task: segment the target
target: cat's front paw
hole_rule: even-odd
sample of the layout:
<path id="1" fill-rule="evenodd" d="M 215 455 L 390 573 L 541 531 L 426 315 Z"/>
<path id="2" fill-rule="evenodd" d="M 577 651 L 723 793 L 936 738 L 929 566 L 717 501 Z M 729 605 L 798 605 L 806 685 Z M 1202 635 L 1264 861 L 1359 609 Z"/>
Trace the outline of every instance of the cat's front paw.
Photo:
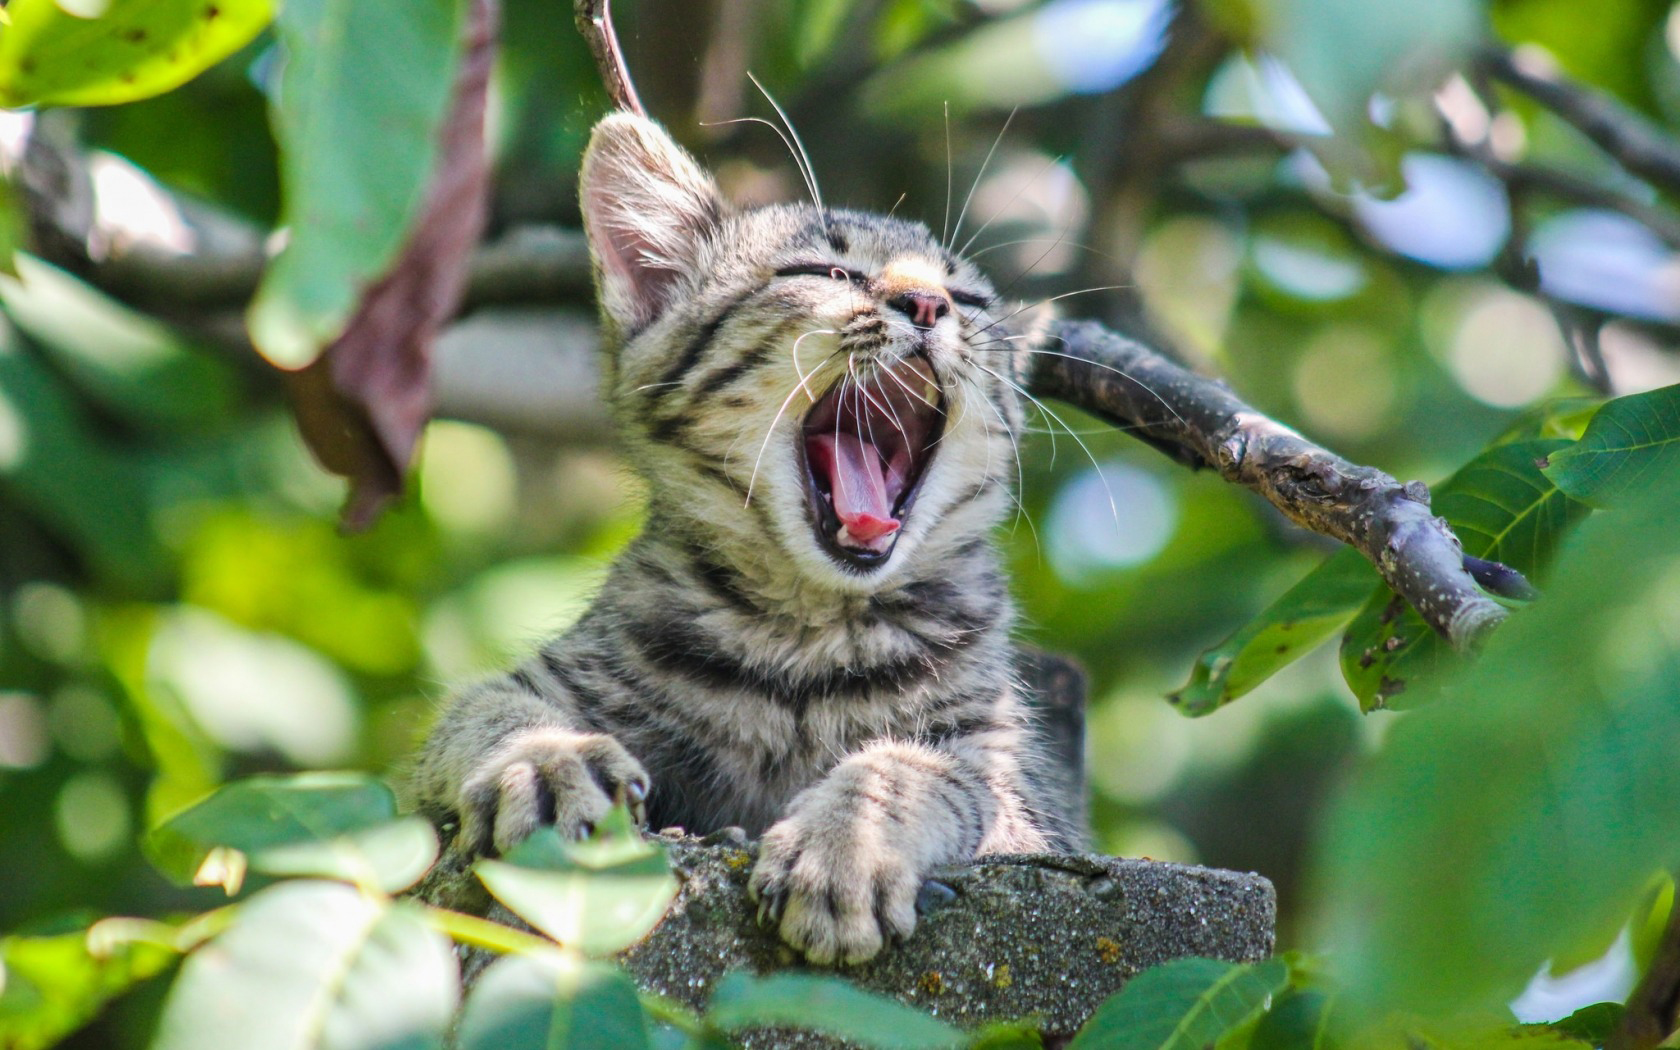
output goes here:
<path id="1" fill-rule="evenodd" d="M 817 805 L 800 810 L 771 827 L 762 840 L 759 857 L 748 887 L 759 906 L 758 921 L 775 923 L 783 940 L 815 964 L 860 963 L 876 956 L 888 941 L 907 939 L 914 930 L 916 897 L 924 874 L 909 854 L 892 841 L 889 827 L 867 826 L 868 817 L 855 812 L 840 813 Z"/>
<path id="2" fill-rule="evenodd" d="M 461 820 L 459 847 L 474 855 L 504 853 L 540 827 L 552 825 L 566 838 L 584 838 L 619 800 L 628 803 L 638 822 L 643 820 L 643 807 L 651 781 L 642 766 L 617 740 L 604 734 L 578 733 L 552 727 L 519 731 L 481 761 L 464 782 L 457 801 Z"/>

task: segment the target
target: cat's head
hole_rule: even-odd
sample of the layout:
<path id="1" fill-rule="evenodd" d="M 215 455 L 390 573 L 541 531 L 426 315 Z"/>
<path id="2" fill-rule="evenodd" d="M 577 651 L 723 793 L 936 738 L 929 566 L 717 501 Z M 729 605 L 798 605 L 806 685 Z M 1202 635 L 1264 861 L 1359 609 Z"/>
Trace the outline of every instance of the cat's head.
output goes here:
<path id="1" fill-rule="evenodd" d="M 657 517 L 733 559 L 785 556 L 802 576 L 840 590 L 865 593 L 888 583 L 907 564 L 967 545 L 993 525 L 1007 501 L 1021 416 L 1018 342 L 988 280 L 918 223 L 802 204 L 735 210 L 722 199 L 713 180 L 657 124 L 617 113 L 598 124 L 584 159 L 580 192 L 603 312 L 607 393 L 651 492 Z"/>

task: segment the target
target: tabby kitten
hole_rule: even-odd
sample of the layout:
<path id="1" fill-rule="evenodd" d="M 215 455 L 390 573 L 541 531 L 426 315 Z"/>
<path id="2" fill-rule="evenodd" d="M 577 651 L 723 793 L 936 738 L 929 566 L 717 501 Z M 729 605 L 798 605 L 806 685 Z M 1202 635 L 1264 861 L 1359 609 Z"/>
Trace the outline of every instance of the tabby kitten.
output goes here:
<path id="1" fill-rule="evenodd" d="M 653 122 L 618 113 L 598 124 L 584 159 L 580 193 L 604 317 L 605 392 L 650 495 L 646 529 L 620 557 L 584 618 L 515 671 L 460 692 L 430 735 L 412 785 L 424 812 L 442 825 L 459 822 L 457 848 L 473 853 L 503 852 L 543 824 L 581 836 L 623 797 L 655 827 L 679 825 L 698 833 L 736 824 L 763 840 L 750 883 L 761 917 L 812 962 L 860 962 L 913 931 L 917 890 L 932 867 L 981 855 L 1072 846 L 1069 819 L 1037 801 L 1037 756 L 1026 724 L 1010 638 L 1013 610 L 989 535 L 1011 499 L 1022 355 L 984 276 L 915 223 L 811 205 L 732 210 L 707 174 Z"/>

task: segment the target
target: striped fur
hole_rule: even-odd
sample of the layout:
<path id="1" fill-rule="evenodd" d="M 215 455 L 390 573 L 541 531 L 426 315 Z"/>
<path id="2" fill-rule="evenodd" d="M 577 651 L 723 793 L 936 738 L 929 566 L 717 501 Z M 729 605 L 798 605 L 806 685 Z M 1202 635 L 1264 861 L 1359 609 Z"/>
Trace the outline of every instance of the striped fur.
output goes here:
<path id="1" fill-rule="evenodd" d="M 751 888 L 785 940 L 815 962 L 865 960 L 914 927 L 914 895 L 931 867 L 984 854 L 1072 845 L 1068 818 L 1036 802 L 1034 751 L 1015 679 L 1011 603 L 989 532 L 1008 506 L 1022 412 L 1015 388 L 1022 366 L 985 278 L 915 223 L 793 205 L 732 212 L 704 173 L 659 128 L 643 119 L 617 114 L 598 126 L 585 160 L 582 195 L 604 312 L 606 389 L 633 463 L 650 486 L 649 518 L 580 622 L 513 672 L 461 691 L 439 721 L 420 757 L 412 788 L 423 810 L 441 823 L 459 823 L 458 849 L 502 851 L 545 822 L 577 835 L 606 813 L 616 796 L 644 807 L 650 823 L 701 832 L 736 824 L 763 840 Z M 944 430 L 889 558 L 869 569 L 840 563 L 818 543 L 808 500 L 802 422 L 814 399 L 845 376 L 865 377 L 919 349 L 929 363 L 944 407 Z M 921 330 L 889 302 L 904 291 L 957 296 L 952 314 Z"/>

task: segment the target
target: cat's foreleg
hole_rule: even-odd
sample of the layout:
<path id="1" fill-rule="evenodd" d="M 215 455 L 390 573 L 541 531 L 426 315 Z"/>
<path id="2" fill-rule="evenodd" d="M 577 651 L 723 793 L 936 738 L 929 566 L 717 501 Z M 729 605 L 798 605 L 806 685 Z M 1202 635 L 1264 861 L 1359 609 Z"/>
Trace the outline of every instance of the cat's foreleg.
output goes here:
<path id="1" fill-rule="evenodd" d="M 411 781 L 417 807 L 438 822 L 459 821 L 454 848 L 472 855 L 503 853 L 541 827 L 552 825 L 565 837 L 582 838 L 622 800 L 639 816 L 650 787 L 649 776 L 635 757 L 610 735 L 582 730 L 571 699 L 558 689 L 545 691 L 533 675 L 517 673 L 486 681 L 457 695 L 430 735 L 420 755 Z"/>
<path id="2" fill-rule="evenodd" d="M 776 923 L 783 940 L 815 963 L 858 963 L 875 956 L 889 939 L 908 938 L 916 923 L 915 900 L 924 878 L 936 867 L 990 853 L 1038 851 L 1048 847 L 1046 836 L 1031 820 L 1023 801 L 1016 756 L 1021 734 L 1014 727 L 996 727 L 935 744 L 878 740 L 844 759 L 825 778 L 794 797 L 785 816 L 765 833 L 750 884 L 762 921 Z"/>

